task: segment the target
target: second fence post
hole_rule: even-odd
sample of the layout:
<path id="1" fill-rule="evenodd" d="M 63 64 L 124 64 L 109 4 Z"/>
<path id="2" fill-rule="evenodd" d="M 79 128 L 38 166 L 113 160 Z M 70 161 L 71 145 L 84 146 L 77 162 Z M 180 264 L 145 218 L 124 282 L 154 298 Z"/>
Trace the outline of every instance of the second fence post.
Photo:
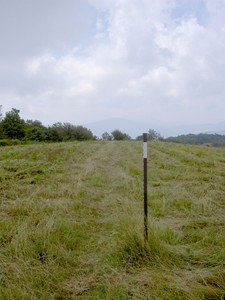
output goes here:
<path id="1" fill-rule="evenodd" d="M 148 240 L 148 199 L 147 182 L 147 133 L 143 133 L 143 160 L 144 178 L 144 239 L 146 243 Z"/>

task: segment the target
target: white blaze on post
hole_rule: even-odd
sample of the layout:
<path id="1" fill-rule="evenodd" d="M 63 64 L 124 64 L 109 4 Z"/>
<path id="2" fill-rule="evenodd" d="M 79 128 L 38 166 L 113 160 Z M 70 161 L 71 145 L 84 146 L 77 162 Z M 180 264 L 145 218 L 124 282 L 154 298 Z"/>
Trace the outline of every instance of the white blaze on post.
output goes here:
<path id="1" fill-rule="evenodd" d="M 147 142 L 144 142 L 143 145 L 143 158 L 147 158 Z"/>

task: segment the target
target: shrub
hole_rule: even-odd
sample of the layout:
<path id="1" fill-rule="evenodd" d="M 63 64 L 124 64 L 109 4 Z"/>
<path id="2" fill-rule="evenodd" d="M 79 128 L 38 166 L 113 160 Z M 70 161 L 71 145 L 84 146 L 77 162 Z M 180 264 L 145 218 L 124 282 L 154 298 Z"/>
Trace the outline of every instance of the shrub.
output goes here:
<path id="1" fill-rule="evenodd" d="M 10 146 L 17 145 L 21 144 L 21 141 L 17 139 L 4 139 L 0 140 L 0 146 Z"/>

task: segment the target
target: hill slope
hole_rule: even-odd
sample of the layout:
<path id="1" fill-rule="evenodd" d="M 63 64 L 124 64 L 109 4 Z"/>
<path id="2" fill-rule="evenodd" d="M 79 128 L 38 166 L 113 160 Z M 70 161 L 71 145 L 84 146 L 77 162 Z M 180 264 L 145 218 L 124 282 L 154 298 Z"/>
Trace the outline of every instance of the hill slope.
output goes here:
<path id="1" fill-rule="evenodd" d="M 155 142 L 149 143 L 148 181 L 149 195 L 149 245 L 143 244 L 142 150 L 142 142 L 82 142 L 76 143 L 46 144 L 5 147 L 0 149 L 0 187 L 1 191 L 0 222 L 1 267 L 0 276 L 0 299 L 222 299 L 225 294 L 225 235 L 225 205 L 224 201 L 225 185 L 225 153 L 224 149 Z"/>
<path id="2" fill-rule="evenodd" d="M 202 133 L 197 135 L 193 134 L 182 135 L 175 137 L 170 137 L 166 139 L 168 141 L 182 143 L 186 144 L 205 145 L 207 144 L 212 146 L 219 147 L 225 147 L 225 135 L 213 134 L 204 134 Z"/>

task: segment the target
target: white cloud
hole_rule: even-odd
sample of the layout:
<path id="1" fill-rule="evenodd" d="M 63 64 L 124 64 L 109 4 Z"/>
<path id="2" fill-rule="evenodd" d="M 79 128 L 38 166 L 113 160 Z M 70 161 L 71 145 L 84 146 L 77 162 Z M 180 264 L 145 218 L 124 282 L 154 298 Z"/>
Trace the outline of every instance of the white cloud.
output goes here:
<path id="1" fill-rule="evenodd" d="M 27 48 L 20 57 L 9 64 L 0 74 L 3 83 L 0 88 L 0 96 L 13 105 L 20 108 L 26 118 L 39 119 L 48 124 L 58 121 L 69 121 L 75 123 L 81 123 L 113 117 L 121 117 L 139 120 L 156 120 L 171 124 L 192 123 L 213 123 L 224 120 L 225 100 L 225 91 L 223 80 L 225 72 L 225 0 L 198 0 L 194 1 L 182 0 L 183 15 L 177 15 L 180 10 L 179 1 L 155 0 L 91 0 L 76 2 L 80 5 L 74 6 L 71 0 L 65 10 L 61 4 L 51 12 L 52 25 L 47 20 L 47 13 L 44 14 L 44 22 L 41 30 L 36 26 L 35 33 L 39 38 L 46 29 L 40 48 L 31 40 L 30 50 L 28 40 L 25 36 L 26 30 L 18 25 L 18 33 L 15 27 L 13 35 L 23 32 L 21 41 Z M 59 16 L 63 30 L 57 25 L 55 34 L 52 28 Z M 68 28 L 69 24 L 73 25 L 66 37 L 62 36 Z M 204 23 L 200 12 L 204 6 Z M 49 13 L 50 6 L 41 2 Z M 31 19 L 26 25 L 37 25 Z M 16 75 L 12 75 L 14 65 L 16 69 Z M 36 20 L 42 15 L 39 9 Z M 185 14 L 185 2 L 189 12 Z M 30 12 L 34 10 L 36 5 L 30 7 Z M 8 36 L 3 39 L 7 44 Z M 10 3 L 6 11 L 10 12 Z M 86 21 L 81 22 L 81 15 Z M 9 23 L 6 13 L 5 20 Z M 5 46 L 4 56 L 8 47 Z M 173 16 L 176 9 L 176 19 Z M 18 19 L 15 23 L 20 24 Z M 3 107 L 7 105 L 3 102 Z"/>
<path id="2" fill-rule="evenodd" d="M 56 60 L 53 56 L 49 54 L 45 54 L 45 55 L 32 59 L 27 63 L 27 68 L 28 74 L 32 75 L 30 76 L 34 76 L 40 72 L 41 72 L 41 67 L 44 65 L 50 65 L 48 64 L 54 65 L 56 61 Z"/>

